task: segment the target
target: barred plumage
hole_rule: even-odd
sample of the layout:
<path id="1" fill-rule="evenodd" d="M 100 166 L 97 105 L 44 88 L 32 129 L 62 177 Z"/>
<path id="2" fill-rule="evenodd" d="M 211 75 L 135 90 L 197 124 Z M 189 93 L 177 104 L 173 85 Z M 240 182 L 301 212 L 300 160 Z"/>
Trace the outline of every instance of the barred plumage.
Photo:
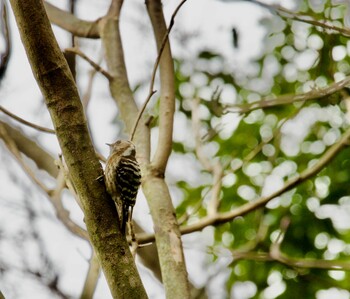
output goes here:
<path id="1" fill-rule="evenodd" d="M 141 180 L 140 168 L 135 156 L 136 155 L 135 146 L 129 141 L 119 140 L 112 144 L 108 144 L 110 147 L 110 155 L 107 160 L 105 171 L 105 181 L 107 190 L 116 204 L 122 232 L 125 234 L 126 226 L 127 221 L 131 221 L 133 209 L 135 203 L 138 190 Z"/>

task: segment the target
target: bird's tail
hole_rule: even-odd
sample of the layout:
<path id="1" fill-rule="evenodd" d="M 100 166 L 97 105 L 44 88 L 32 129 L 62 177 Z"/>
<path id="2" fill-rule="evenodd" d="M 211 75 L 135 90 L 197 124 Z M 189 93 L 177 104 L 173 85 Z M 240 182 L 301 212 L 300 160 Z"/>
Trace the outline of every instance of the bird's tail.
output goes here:
<path id="1" fill-rule="evenodd" d="M 129 220 L 129 207 L 128 205 L 124 205 L 123 208 L 121 220 L 121 230 L 124 235 L 126 235 L 126 229 L 127 223 Z"/>

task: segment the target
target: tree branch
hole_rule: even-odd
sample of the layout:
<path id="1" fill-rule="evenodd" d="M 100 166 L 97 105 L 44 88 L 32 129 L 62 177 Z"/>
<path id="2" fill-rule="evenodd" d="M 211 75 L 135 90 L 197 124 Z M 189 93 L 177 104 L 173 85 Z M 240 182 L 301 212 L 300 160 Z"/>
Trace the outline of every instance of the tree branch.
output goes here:
<path id="1" fill-rule="evenodd" d="M 57 137 L 69 171 L 70 177 L 79 196 L 85 217 L 85 221 L 91 242 L 97 254 L 113 297 L 130 298 L 134 297 L 143 298 L 147 297 L 126 241 L 122 234 L 116 221 L 117 217 L 115 208 L 103 185 L 95 179 L 102 175 L 103 171 L 95 153 L 88 131 L 82 106 L 75 83 L 68 66 L 55 39 L 42 2 L 34 0 L 10 0 L 23 43 L 36 80 L 43 94 L 53 122 Z"/>
<path id="2" fill-rule="evenodd" d="M 14 119 L 19 122 L 25 125 L 42 132 L 53 134 L 55 134 L 55 131 L 51 129 L 40 126 L 25 120 L 22 118 L 12 113 L 0 105 L 0 111 Z"/>
<path id="3" fill-rule="evenodd" d="M 167 297 L 176 298 L 190 298 L 190 291 L 179 228 L 172 203 L 168 187 L 164 180 L 164 173 L 169 155 L 170 155 L 172 147 L 173 120 L 175 108 L 174 69 L 169 42 L 167 41 L 164 47 L 163 53 L 160 59 L 160 70 L 161 92 L 159 123 L 159 133 L 157 149 L 152 163 L 147 165 L 145 174 L 143 174 L 143 190 L 148 202 L 153 220 L 157 246 L 161 268 L 163 281 Z M 151 21 L 157 44 L 158 52 L 160 52 L 162 45 L 162 41 L 167 31 L 163 14 L 161 0 L 154 0 L 150 1 L 146 1 L 147 8 Z"/>
<path id="4" fill-rule="evenodd" d="M 93 85 L 94 83 L 95 75 L 96 75 L 98 71 L 94 68 L 89 71 L 89 76 L 87 86 L 85 91 L 83 95 L 82 96 L 82 103 L 85 110 L 85 112 L 91 99 Z M 102 56 L 100 56 L 99 61 L 97 62 L 98 66 L 102 61 Z"/>
<path id="5" fill-rule="evenodd" d="M 0 135 L 6 145 L 8 149 L 12 154 L 20 165 L 24 171 L 37 186 L 47 195 L 54 207 L 56 212 L 57 216 L 66 227 L 70 231 L 74 234 L 88 241 L 88 236 L 85 230 L 72 221 L 69 217 L 69 213 L 62 204 L 60 195 L 62 190 L 65 186 L 65 181 L 61 171 L 57 178 L 57 187 L 53 192 L 44 185 L 44 183 L 39 180 L 29 165 L 24 161 L 22 156 L 14 140 L 10 136 L 7 131 L 5 126 L 0 124 Z"/>
<path id="6" fill-rule="evenodd" d="M 291 267 L 304 268 L 322 269 L 331 270 L 343 270 L 350 271 L 350 262 L 332 260 L 316 259 L 312 259 L 294 258 L 282 253 L 280 248 L 284 238 L 285 234 L 290 223 L 290 220 L 287 218 L 283 218 L 281 222 L 281 229 L 280 233 L 275 242 L 273 242 L 270 248 L 269 256 L 274 260 Z"/>
<path id="7" fill-rule="evenodd" d="M 69 212 L 63 207 L 61 200 L 55 200 L 55 194 L 59 189 L 61 179 L 59 177 L 63 171 L 65 179 L 65 183 L 74 197 L 75 191 L 72 187 L 70 181 L 67 180 L 68 173 L 65 173 L 64 165 L 60 162 L 58 166 L 55 163 L 53 156 L 49 154 L 35 142 L 20 131 L 8 125 L 0 120 L 0 138 L 6 143 L 7 138 L 9 138 L 14 142 L 15 146 L 21 153 L 25 155 L 35 163 L 37 167 L 47 172 L 51 176 L 57 180 L 57 187 L 52 193 L 50 189 L 48 197 L 55 209 L 58 219 L 65 225 L 68 230 L 82 238 L 87 240 L 88 238 L 87 232 L 79 226 L 78 229 L 73 221 L 67 218 Z M 156 246 L 152 244 L 152 245 L 139 249 L 138 254 L 141 259 L 143 264 L 153 272 L 157 279 L 161 280 L 160 268 Z M 136 231 L 141 234 L 144 233 L 143 229 L 135 222 Z M 3 132 L 2 127 L 5 131 L 7 135 L 1 134 Z"/>
<path id="8" fill-rule="evenodd" d="M 150 0 L 145 2 L 151 21 L 157 45 L 159 56 L 160 81 L 161 89 L 159 115 L 159 132 L 158 143 L 152 163 L 154 168 L 155 168 L 162 173 L 164 173 L 172 148 L 173 121 L 175 109 L 175 81 L 174 66 L 168 36 L 171 29 L 174 23 L 174 19 L 177 13 L 185 1 L 182 1 L 173 14 L 168 30 L 166 26 L 162 10 L 162 5 L 160 0 Z M 151 93 L 152 85 L 150 88 L 150 95 Z"/>
<path id="9" fill-rule="evenodd" d="M 303 14 L 292 11 L 282 7 L 283 6 L 277 5 L 272 5 L 268 4 L 255 0 L 250 0 L 250 2 L 255 3 L 259 5 L 277 13 L 280 17 L 285 18 L 291 19 L 297 21 L 307 23 L 311 25 L 334 31 L 348 37 L 350 36 L 350 30 L 346 28 L 342 28 L 337 26 L 326 23 L 325 21 L 321 21 L 313 19 L 308 15 Z"/>
<path id="10" fill-rule="evenodd" d="M 102 41 L 104 48 L 104 52 L 108 70 L 113 78 L 109 85 L 112 97 L 116 102 L 119 109 L 121 117 L 126 127 L 126 131 L 131 134 L 136 118 L 138 114 L 138 110 L 129 84 L 120 34 L 119 27 L 119 20 L 120 16 L 112 14 L 105 17 L 99 22 L 99 28 Z M 150 134 L 146 119 L 144 117 L 143 120 L 136 130 L 134 141 L 137 151 L 137 159 L 141 165 L 142 172 L 146 171 L 144 165 L 148 165 L 150 158 Z M 117 8 L 111 9 L 115 13 L 119 13 L 121 7 L 116 3 Z"/>
<path id="11" fill-rule="evenodd" d="M 347 145 L 350 137 L 350 129 L 345 132 L 341 139 L 327 150 L 325 154 L 320 158 L 318 162 L 311 167 L 305 170 L 297 176 L 288 180 L 281 189 L 274 192 L 270 195 L 248 203 L 231 211 L 219 214 L 218 217 L 208 217 L 204 218 L 197 223 L 186 227 L 181 230 L 184 233 L 188 233 L 194 231 L 200 230 L 209 225 L 214 225 L 224 223 L 230 221 L 235 217 L 244 215 L 251 211 L 263 206 L 276 197 L 294 188 L 311 177 L 315 175 L 323 169 L 338 153 L 341 150 Z"/>
<path id="12" fill-rule="evenodd" d="M 156 92 L 154 88 L 155 79 L 160 60 L 168 39 L 170 33 L 175 21 L 175 17 L 181 7 L 187 0 L 183 0 L 178 6 L 172 15 L 170 24 L 164 37 L 163 38 L 162 43 L 159 49 L 157 58 L 154 64 L 152 72 L 151 79 L 148 96 L 147 97 L 137 116 L 133 129 L 131 133 L 131 138 L 129 139 L 133 140 L 133 137 L 139 122 L 145 110 L 145 109 L 152 97 Z"/>
<path id="13" fill-rule="evenodd" d="M 199 106 L 200 102 L 199 98 L 194 98 L 192 108 L 192 128 L 195 138 L 195 149 L 198 159 L 202 165 L 204 169 L 211 173 L 213 177 L 213 181 L 212 185 L 211 196 L 207 209 L 208 216 L 215 215 L 218 211 L 220 200 L 220 195 L 222 184 L 223 168 L 219 160 L 216 159 L 215 161 L 209 159 L 206 155 L 204 151 L 204 146 L 200 134 L 200 125 Z"/>
<path id="14" fill-rule="evenodd" d="M 0 120 L 0 126 L 4 127 L 7 133 L 15 143 L 20 152 L 27 156 L 28 158 L 32 159 L 37 166 L 39 168 L 46 171 L 50 175 L 55 178 L 57 177 L 58 173 L 58 169 L 54 163 L 54 158 L 36 142 L 31 139 L 18 129 L 13 127 L 6 123 Z M 0 139 L 5 137 L 0 134 Z"/>
<path id="15" fill-rule="evenodd" d="M 330 163 L 341 150 L 348 145 L 350 137 L 350 128 L 343 135 L 339 141 L 329 148 L 321 158 L 311 167 L 306 169 L 297 176 L 288 180 L 281 189 L 278 190 L 269 195 L 243 205 L 230 211 L 211 216 L 207 216 L 203 218 L 196 223 L 180 228 L 182 234 L 187 234 L 201 230 L 208 226 L 222 224 L 231 221 L 238 216 L 242 216 L 263 206 L 273 199 L 294 188 L 305 181 L 319 173 L 326 165 Z M 147 243 L 154 241 L 154 234 L 142 234 L 137 237 L 140 244 Z"/>
<path id="16" fill-rule="evenodd" d="M 267 108 L 294 103 L 295 102 L 311 100 L 322 98 L 330 95 L 350 85 L 350 75 L 342 80 L 335 82 L 328 86 L 324 88 L 318 89 L 314 89 L 306 93 L 300 94 L 288 94 L 277 97 L 276 99 L 264 98 L 257 102 L 250 103 L 246 104 L 242 104 L 226 105 L 224 108 L 224 113 L 236 112 L 241 113 L 246 113 L 254 110 Z"/>
<path id="17" fill-rule="evenodd" d="M 83 239 L 89 241 L 89 236 L 86 230 L 82 228 L 73 221 L 69 216 L 69 211 L 63 206 L 61 194 L 63 190 L 66 186 L 66 176 L 64 168 L 60 168 L 60 171 L 56 181 L 57 183 L 56 188 L 51 192 L 47 193 L 50 201 L 55 209 L 57 217 L 66 227 L 69 231 Z M 77 201 L 78 205 L 81 202 Z"/>
<path id="18" fill-rule="evenodd" d="M 6 130 L 5 126 L 0 125 L 0 135 L 5 144 L 10 152 L 15 158 L 25 172 L 37 186 L 47 194 L 49 193 L 49 189 L 38 179 L 31 168 L 25 162 L 22 157 L 15 143 L 8 134 Z"/>
<path id="19" fill-rule="evenodd" d="M 85 60 L 98 72 L 99 72 L 103 75 L 109 80 L 112 80 L 113 78 L 110 74 L 99 65 L 93 61 L 78 48 L 76 47 L 72 48 L 67 48 L 66 47 L 65 52 L 73 53 L 79 56 Z"/>
<path id="20" fill-rule="evenodd" d="M 316 269 L 333 270 L 337 270 L 350 271 L 350 263 L 345 261 L 330 260 L 312 259 L 294 258 L 286 255 L 280 252 L 279 251 L 278 256 L 275 252 L 273 256 L 270 252 L 261 252 L 250 251 L 246 252 L 232 252 L 232 256 L 234 259 L 236 261 L 241 259 L 258 261 L 263 262 L 271 262 L 275 261 L 290 267 L 297 268 Z"/>
<path id="21" fill-rule="evenodd" d="M 69 32 L 76 36 L 80 37 L 91 38 L 96 39 L 94 38 L 99 38 L 98 24 L 98 20 L 94 22 L 87 21 L 81 20 L 76 17 L 72 14 L 66 11 L 62 10 L 51 4 L 45 1 L 44 4 L 49 18 L 52 23 Z"/>

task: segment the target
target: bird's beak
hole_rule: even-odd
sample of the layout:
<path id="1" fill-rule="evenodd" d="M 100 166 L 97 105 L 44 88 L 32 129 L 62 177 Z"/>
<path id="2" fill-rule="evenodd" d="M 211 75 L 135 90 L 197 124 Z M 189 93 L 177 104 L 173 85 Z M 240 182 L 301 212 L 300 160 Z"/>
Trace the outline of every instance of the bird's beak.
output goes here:
<path id="1" fill-rule="evenodd" d="M 106 145 L 111 146 L 112 146 L 112 144 L 106 143 Z"/>

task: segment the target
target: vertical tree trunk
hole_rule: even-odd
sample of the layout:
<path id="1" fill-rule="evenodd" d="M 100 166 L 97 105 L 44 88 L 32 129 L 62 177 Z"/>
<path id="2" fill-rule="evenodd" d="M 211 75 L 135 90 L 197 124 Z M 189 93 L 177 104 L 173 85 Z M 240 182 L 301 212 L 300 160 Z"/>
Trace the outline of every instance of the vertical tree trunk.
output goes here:
<path id="1" fill-rule="evenodd" d="M 73 183 L 80 198 L 90 239 L 94 247 L 114 298 L 147 298 L 147 297 L 126 241 L 119 230 L 117 223 L 117 217 L 114 205 L 108 196 L 103 185 L 95 179 L 103 173 L 101 166 L 97 158 L 88 133 L 85 117 L 73 77 L 55 39 L 42 2 L 37 0 L 10 0 L 23 43 L 34 75 L 43 94 L 55 128 L 58 140 Z"/>

